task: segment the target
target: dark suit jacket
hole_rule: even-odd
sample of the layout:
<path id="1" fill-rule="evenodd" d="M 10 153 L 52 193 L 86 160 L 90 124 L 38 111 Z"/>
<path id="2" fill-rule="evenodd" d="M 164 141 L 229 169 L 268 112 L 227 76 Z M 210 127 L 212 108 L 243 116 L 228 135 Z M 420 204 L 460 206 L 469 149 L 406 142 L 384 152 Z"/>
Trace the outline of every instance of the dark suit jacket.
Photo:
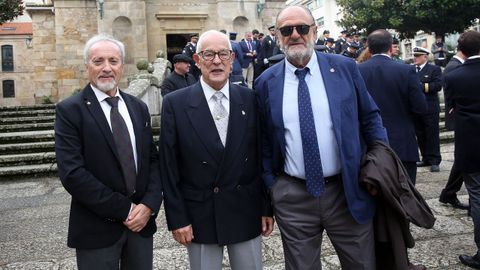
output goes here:
<path id="1" fill-rule="evenodd" d="M 427 63 L 417 74 L 419 78 L 422 85 L 422 89 L 426 97 L 427 105 L 427 113 L 439 113 L 440 111 L 438 92 L 442 90 L 442 78 L 441 67 Z M 428 91 L 426 85 L 426 84 L 428 84 Z"/>
<path id="2" fill-rule="evenodd" d="M 364 189 L 359 187 L 358 178 L 361 158 L 365 149 L 364 142 L 368 143 L 378 140 L 388 141 L 386 132 L 382 125 L 382 121 L 377 107 L 368 93 L 363 80 L 354 61 L 342 56 L 316 52 L 313 56 L 317 58 L 323 78 L 330 108 L 331 117 L 338 146 L 342 170 L 341 170 L 346 198 L 350 212 L 358 223 L 365 223 L 371 220 L 375 211 L 374 202 L 371 196 Z M 285 72 L 285 59 L 264 72 L 255 82 L 255 89 L 258 95 L 258 99 L 263 139 L 262 148 L 263 178 L 268 187 L 273 185 L 277 176 L 283 172 L 286 147 L 282 107 Z"/>
<path id="3" fill-rule="evenodd" d="M 194 237 L 193 242 L 224 245 L 245 241 L 257 237 L 261 232 L 261 218 L 264 205 L 264 192 L 259 159 L 259 138 L 254 93 L 247 88 L 230 84 L 230 108 L 228 130 L 225 149 L 222 144 L 200 83 L 199 82 L 189 87 L 169 94 L 163 99 L 160 148 L 161 164 L 161 171 L 164 183 L 165 208 L 169 231 L 192 224 Z M 265 210 L 264 215 L 272 215 Z"/>
<path id="4" fill-rule="evenodd" d="M 448 130 L 454 130 L 455 125 L 454 124 L 454 118 L 455 112 L 449 113 L 450 109 L 452 108 L 451 103 L 451 94 L 445 86 L 445 83 L 444 86 L 445 108 L 445 125 Z M 461 65 L 463 65 L 461 61 L 454 57 L 453 56 L 446 66 L 443 72 L 443 77 L 450 72 Z"/>
<path id="5" fill-rule="evenodd" d="M 242 60 L 243 62 L 242 56 L 242 52 L 239 44 L 237 43 L 239 42 L 231 41 L 232 50 L 235 54 L 235 58 L 233 62 L 233 66 L 231 74 L 234 75 L 242 75 Z"/>
<path id="6" fill-rule="evenodd" d="M 445 82 L 447 90 L 451 95 L 451 104 L 455 111 L 455 163 L 461 172 L 468 173 L 480 172 L 480 144 L 477 142 L 480 137 L 480 91 L 478 85 L 478 77 L 480 73 L 480 58 L 466 60 L 465 63 L 449 73 L 445 77 Z"/>
<path id="7" fill-rule="evenodd" d="M 433 227 L 435 219 L 430 208 L 421 195 L 409 179 L 408 173 L 397 156 L 392 149 L 382 142 L 376 142 L 369 150 L 363 159 L 360 177 L 360 181 L 363 185 L 367 183 L 376 187 L 378 193 L 376 197 L 378 210 L 374 219 L 375 241 L 383 244 L 388 243 L 386 246 L 391 248 L 383 251 L 377 244 L 377 252 L 381 251 L 381 255 L 377 253 L 377 269 L 401 270 L 408 269 L 407 247 L 412 248 L 415 242 L 409 228 L 409 223 L 411 222 L 418 226 L 429 229 Z M 393 253 L 386 256 L 389 250 Z"/>
<path id="8" fill-rule="evenodd" d="M 262 47 L 263 58 L 268 58 L 274 55 L 274 50 L 276 46 L 276 42 L 274 41 L 270 35 L 266 35 L 263 40 Z M 263 61 L 263 59 L 260 60 Z"/>
<path id="9" fill-rule="evenodd" d="M 253 63 L 255 57 L 251 56 L 248 56 L 245 54 L 253 52 L 253 50 L 257 51 L 256 50 L 257 45 L 255 40 L 252 40 L 251 42 L 252 46 L 252 50 L 249 50 L 247 43 L 247 42 L 245 39 L 239 42 L 239 44 L 241 49 L 242 55 L 241 54 L 242 60 L 242 68 L 248 68 L 249 63 Z"/>
<path id="10" fill-rule="evenodd" d="M 393 148 L 402 161 L 418 161 L 418 146 L 415 133 L 413 114 L 422 114 L 426 112 L 427 107 L 425 97 L 422 92 L 420 83 L 413 66 L 399 63 L 386 56 L 378 55 L 359 65 L 359 69 L 369 92 L 379 108 L 383 123 L 387 131 L 390 146 Z"/>
<path id="11" fill-rule="evenodd" d="M 72 196 L 68 237 L 68 247 L 86 249 L 107 247 L 118 241 L 126 227 L 121 223 L 127 218 L 132 202 L 137 204 L 142 203 L 148 206 L 153 212 L 158 213 L 162 198 L 162 191 L 158 168 L 158 153 L 153 142 L 148 109 L 145 104 L 133 96 L 120 92 L 127 106 L 134 128 L 138 160 L 138 165 L 136 184 L 136 192 L 131 198 L 127 197 L 120 163 L 110 127 L 98 101 L 91 87 L 87 85 L 82 92 L 67 99 L 57 104 L 56 109 L 55 134 L 55 149 L 60 179 L 64 187 Z M 155 216 L 152 216 L 144 229 L 139 233 L 143 236 L 151 236 L 156 231 Z"/>
<path id="12" fill-rule="evenodd" d="M 161 86 L 160 85 L 161 90 L 161 93 L 162 97 L 169 93 L 179 89 L 184 88 L 195 83 L 196 79 L 190 73 L 186 73 L 184 77 L 174 71 L 173 71 L 163 80 Z"/>

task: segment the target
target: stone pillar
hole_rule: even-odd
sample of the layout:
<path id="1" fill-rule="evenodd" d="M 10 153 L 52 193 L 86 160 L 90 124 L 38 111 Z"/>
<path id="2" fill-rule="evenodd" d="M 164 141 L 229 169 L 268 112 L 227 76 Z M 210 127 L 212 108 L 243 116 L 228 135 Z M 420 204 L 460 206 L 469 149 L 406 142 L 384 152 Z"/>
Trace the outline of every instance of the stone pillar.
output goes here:
<path id="1" fill-rule="evenodd" d="M 33 47 L 30 49 L 32 53 L 31 54 L 30 64 L 32 67 L 31 81 L 33 85 L 34 93 L 32 93 L 35 99 L 35 104 L 42 104 L 44 95 L 54 101 L 58 99 L 58 84 L 56 74 L 57 61 L 56 48 L 55 23 L 55 17 L 53 5 L 42 5 L 28 6 L 28 4 L 26 9 L 32 19 L 33 35 Z"/>

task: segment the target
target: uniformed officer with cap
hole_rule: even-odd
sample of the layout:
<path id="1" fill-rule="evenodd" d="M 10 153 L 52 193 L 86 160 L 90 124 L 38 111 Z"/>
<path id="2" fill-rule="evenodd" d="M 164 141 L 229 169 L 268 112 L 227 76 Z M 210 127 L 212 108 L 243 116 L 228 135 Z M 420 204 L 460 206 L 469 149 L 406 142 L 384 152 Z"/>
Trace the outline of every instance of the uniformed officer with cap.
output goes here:
<path id="1" fill-rule="evenodd" d="M 200 75 L 200 71 L 195 64 L 193 60 L 193 56 L 196 52 L 196 46 L 199 37 L 197 33 L 195 33 L 190 35 L 190 42 L 188 42 L 182 51 L 182 53 L 192 59 L 190 63 L 191 65 L 189 73 L 193 75 L 194 76 L 196 80 L 198 80 Z"/>
<path id="2" fill-rule="evenodd" d="M 174 69 L 162 82 L 161 87 L 160 85 L 162 97 L 169 93 L 179 89 L 184 88 L 195 83 L 197 81 L 192 74 L 189 73 L 191 65 L 192 59 L 184 54 L 176 54 L 173 58 Z"/>
<path id="3" fill-rule="evenodd" d="M 360 47 L 355 43 L 350 43 L 347 48 L 342 54 L 344 56 L 354 59 L 356 59 L 358 55 L 357 56 L 357 52 Z"/>
<path id="4" fill-rule="evenodd" d="M 334 39 L 329 37 L 330 38 L 325 39 L 325 44 L 326 48 L 325 53 L 335 54 L 334 43 Z"/>
<path id="5" fill-rule="evenodd" d="M 421 116 L 415 117 L 415 124 L 416 134 L 422 158 L 420 162 L 417 163 L 417 166 L 430 166 L 430 171 L 435 172 L 439 171 L 439 165 L 441 161 L 439 131 L 439 114 L 440 110 L 438 93 L 442 88 L 442 75 L 440 67 L 428 63 L 429 52 L 426 48 L 420 47 L 414 47 L 413 52 L 414 58 L 413 60 L 417 74 L 422 85 L 422 89 L 427 101 L 427 113 Z"/>
<path id="6" fill-rule="evenodd" d="M 317 39 L 316 44 L 317 45 L 325 45 L 326 41 L 330 36 L 330 31 L 328 30 L 324 30 L 323 32 L 323 36 Z"/>
<path id="7" fill-rule="evenodd" d="M 335 53 L 337 54 L 341 54 L 343 51 L 345 43 L 346 45 L 348 32 L 347 30 L 342 30 L 341 32 L 341 36 L 335 43 Z"/>

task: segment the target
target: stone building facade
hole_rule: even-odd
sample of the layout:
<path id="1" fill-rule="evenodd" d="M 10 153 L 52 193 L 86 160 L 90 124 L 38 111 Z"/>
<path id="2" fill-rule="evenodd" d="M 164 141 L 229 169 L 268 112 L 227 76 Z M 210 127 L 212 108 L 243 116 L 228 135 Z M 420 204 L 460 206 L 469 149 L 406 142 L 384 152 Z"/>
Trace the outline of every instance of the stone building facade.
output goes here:
<path id="1" fill-rule="evenodd" d="M 286 5 L 284 0 L 199 0 L 193 1 L 145 0 L 45 0 L 41 3 L 27 4 L 26 9 L 32 20 L 33 29 L 31 49 L 22 51 L 22 57 L 29 60 L 26 77 L 32 87 L 20 87 L 27 97 L 8 104 L 0 103 L 0 105 L 28 105 L 42 102 L 46 96 L 54 102 L 64 99 L 77 90 L 83 88 L 87 82 L 83 57 L 83 46 L 90 37 L 98 33 L 107 33 L 121 40 L 126 46 L 126 64 L 125 75 L 121 86 L 126 87 L 127 77 L 136 73 L 136 62 L 145 59 L 153 62 L 156 52 L 160 49 L 167 53 L 169 58 L 183 49 L 191 33 L 200 33 L 212 29 L 224 29 L 230 32 L 237 32 L 239 41 L 243 36 L 243 32 L 257 28 L 262 32 L 267 32 L 267 27 L 274 24 L 276 13 Z"/>

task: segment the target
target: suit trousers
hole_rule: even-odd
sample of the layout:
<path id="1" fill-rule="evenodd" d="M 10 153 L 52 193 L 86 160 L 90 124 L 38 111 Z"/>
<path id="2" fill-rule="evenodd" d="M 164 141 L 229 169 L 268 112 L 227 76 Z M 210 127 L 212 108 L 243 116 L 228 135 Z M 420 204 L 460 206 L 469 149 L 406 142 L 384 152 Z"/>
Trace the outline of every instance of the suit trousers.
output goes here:
<path id="1" fill-rule="evenodd" d="M 439 112 L 432 112 L 416 117 L 414 122 L 415 124 L 415 130 L 417 138 L 418 143 L 422 157 L 422 161 L 423 161 L 430 165 L 439 165 L 441 161 L 440 147 L 439 130 Z"/>
<path id="2" fill-rule="evenodd" d="M 135 233 L 127 229 L 125 229 L 120 239 L 111 246 L 105 248 L 93 249 L 76 249 L 77 264 L 78 270 L 152 270 L 153 266 L 153 236 L 145 238 L 138 233 Z"/>
<path id="3" fill-rule="evenodd" d="M 477 248 L 477 254 L 480 254 L 480 172 L 469 174 L 464 174 L 463 177 L 469 196 L 471 216 L 473 221 L 474 227 L 474 240 L 476 244 Z"/>
<path id="4" fill-rule="evenodd" d="M 305 181 L 281 174 L 271 188 L 271 194 L 276 220 L 281 233 L 285 259 L 285 270 L 317 270 L 322 269 L 320 258 L 323 231 L 326 231 L 338 255 L 342 269 L 347 270 L 375 270 L 374 234 L 372 220 L 365 224 L 358 224 L 351 215 L 347 205 L 343 185 L 341 179 L 326 183 L 324 193 L 317 199 L 307 192 Z"/>
<path id="5" fill-rule="evenodd" d="M 457 198 L 457 192 L 460 190 L 463 183 L 463 179 L 462 174 L 458 168 L 457 167 L 454 160 L 447 183 L 445 187 L 442 191 L 440 195 L 440 199 L 445 201 L 449 201 L 454 199 Z"/>
<path id="6" fill-rule="evenodd" d="M 416 177 L 417 169 L 416 162 L 412 161 L 401 161 L 407 172 L 413 185 L 415 185 L 416 181 Z"/>
<path id="7" fill-rule="evenodd" d="M 243 68 L 242 71 L 243 74 L 242 74 L 248 86 L 248 87 L 252 89 L 253 84 L 254 70 L 253 62 L 250 62 L 247 68 Z"/>
<path id="8" fill-rule="evenodd" d="M 230 267 L 233 270 L 241 270 L 245 269 L 254 270 L 259 270 L 263 269 L 262 256 L 262 247 L 261 249 L 262 241 L 261 236 L 243 242 L 232 244 L 226 246 L 229 255 Z M 192 243 L 187 246 L 191 270 L 222 270 L 222 264 L 224 247 L 216 244 L 208 244 Z"/>

